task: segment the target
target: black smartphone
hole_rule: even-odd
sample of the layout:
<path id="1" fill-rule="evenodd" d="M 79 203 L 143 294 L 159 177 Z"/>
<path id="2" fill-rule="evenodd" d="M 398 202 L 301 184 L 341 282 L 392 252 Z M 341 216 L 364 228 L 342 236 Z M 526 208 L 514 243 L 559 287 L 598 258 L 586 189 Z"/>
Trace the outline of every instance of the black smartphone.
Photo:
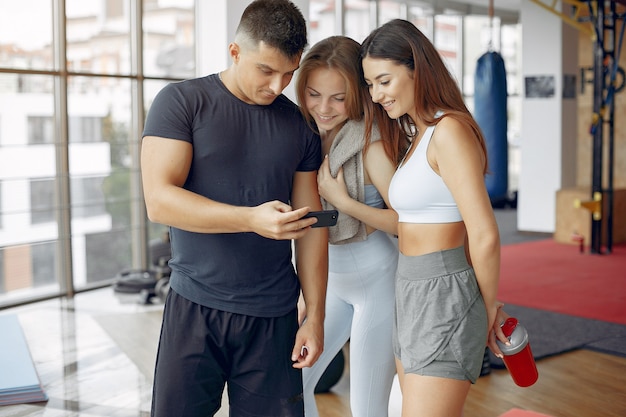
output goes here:
<path id="1" fill-rule="evenodd" d="M 307 214 L 302 218 L 308 218 L 313 217 L 317 218 L 317 222 L 310 226 L 314 228 L 317 227 L 324 227 L 335 226 L 337 222 L 338 214 L 338 210 L 325 210 L 321 211 L 312 211 Z"/>

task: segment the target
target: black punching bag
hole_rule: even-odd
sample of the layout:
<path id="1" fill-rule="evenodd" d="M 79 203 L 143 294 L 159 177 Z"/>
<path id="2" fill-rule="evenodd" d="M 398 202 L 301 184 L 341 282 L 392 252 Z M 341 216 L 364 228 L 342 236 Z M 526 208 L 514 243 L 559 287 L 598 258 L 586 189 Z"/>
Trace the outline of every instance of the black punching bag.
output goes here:
<path id="1" fill-rule="evenodd" d="M 475 96 L 474 116 L 481 129 L 486 141 L 489 165 L 489 170 L 485 178 L 486 187 L 493 206 L 501 206 L 507 201 L 508 175 L 507 109 L 507 91 L 505 66 L 502 57 L 496 52 L 490 51 L 481 56 L 477 62 L 475 77 Z"/>

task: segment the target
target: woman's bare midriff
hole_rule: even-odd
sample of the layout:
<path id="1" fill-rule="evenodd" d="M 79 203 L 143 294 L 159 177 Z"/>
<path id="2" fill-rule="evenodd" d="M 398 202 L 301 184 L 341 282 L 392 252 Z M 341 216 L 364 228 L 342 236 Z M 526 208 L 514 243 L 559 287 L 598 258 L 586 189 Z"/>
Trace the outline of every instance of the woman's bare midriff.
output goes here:
<path id="1" fill-rule="evenodd" d="M 457 222 L 453 223 L 424 224 L 404 223 L 398 223 L 398 240 L 400 252 L 404 255 L 409 256 L 418 256 L 443 250 L 456 248 L 464 245 L 466 234 L 465 226 L 463 222 Z"/>

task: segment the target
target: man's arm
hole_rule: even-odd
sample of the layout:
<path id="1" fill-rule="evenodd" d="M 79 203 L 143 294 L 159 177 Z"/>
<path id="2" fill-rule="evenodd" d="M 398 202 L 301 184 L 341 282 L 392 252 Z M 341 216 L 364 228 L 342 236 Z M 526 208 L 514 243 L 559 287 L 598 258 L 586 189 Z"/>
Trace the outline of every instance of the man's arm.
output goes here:
<path id="1" fill-rule="evenodd" d="M 182 188 L 189 173 L 193 152 L 192 145 L 188 142 L 152 136 L 147 136 L 142 140 L 141 166 L 144 195 L 148 216 L 151 221 L 198 233 L 221 233 L 254 232 L 265 237 L 276 239 L 298 239 L 306 234 L 306 227 L 316 222 L 312 219 L 300 219 L 309 209 L 294 210 L 287 204 L 277 201 L 268 202 L 255 207 L 239 207 L 221 203 L 207 198 Z"/>
<path id="2" fill-rule="evenodd" d="M 300 368 L 312 366 L 322 353 L 323 349 L 325 306 L 328 271 L 328 228 L 312 228 L 307 231 L 306 235 L 295 241 L 296 268 L 298 273 L 306 306 L 306 319 L 297 334 L 292 354 L 292 359 L 296 368 Z M 292 198 L 293 208 L 308 207 L 312 210 L 321 210 L 321 204 L 317 189 L 317 172 L 299 172 L 295 174 Z M 307 347 L 306 355 L 301 355 L 303 345 Z"/>

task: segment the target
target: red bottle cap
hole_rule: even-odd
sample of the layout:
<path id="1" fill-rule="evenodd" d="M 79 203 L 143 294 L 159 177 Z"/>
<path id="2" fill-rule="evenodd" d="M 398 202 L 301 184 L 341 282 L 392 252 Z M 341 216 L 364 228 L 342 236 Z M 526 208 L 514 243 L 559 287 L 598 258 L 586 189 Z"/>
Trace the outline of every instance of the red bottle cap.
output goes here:
<path id="1" fill-rule="evenodd" d="M 528 333 L 522 324 L 520 324 L 516 318 L 510 317 L 501 325 L 502 331 L 509 340 L 510 344 L 506 345 L 498 340 L 496 342 L 504 355 L 506 356 L 515 354 L 523 350 L 528 343 Z"/>
<path id="2" fill-rule="evenodd" d="M 517 318 L 510 317 L 506 319 L 506 320 L 501 326 L 501 328 L 506 337 L 510 337 L 517 326 L 518 322 Z"/>

